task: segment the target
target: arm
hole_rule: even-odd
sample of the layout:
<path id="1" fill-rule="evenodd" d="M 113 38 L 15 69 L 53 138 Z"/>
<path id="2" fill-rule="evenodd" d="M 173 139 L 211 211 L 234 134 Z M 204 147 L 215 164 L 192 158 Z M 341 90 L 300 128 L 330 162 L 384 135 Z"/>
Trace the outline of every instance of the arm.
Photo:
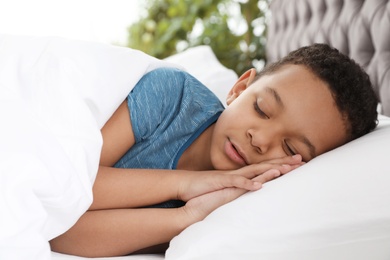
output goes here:
<path id="1" fill-rule="evenodd" d="M 116 256 L 129 254 L 145 248 L 169 242 L 173 237 L 177 235 L 187 227 L 194 223 L 202 220 L 210 213 L 217 208 L 233 200 L 247 192 L 247 190 L 236 188 L 228 188 L 208 193 L 192 199 L 183 207 L 166 209 L 156 208 L 120 209 L 89 211 L 83 215 L 77 223 L 69 230 L 64 234 L 55 239 L 50 242 L 53 251 L 89 257 Z M 264 183 L 271 180 L 280 175 L 278 170 L 272 169 L 257 177 L 256 181 L 260 183 Z M 167 248 L 163 247 L 159 249 L 163 251 Z"/>
<path id="2" fill-rule="evenodd" d="M 126 255 L 141 249 L 168 242 L 190 224 L 185 217 L 185 213 L 182 208 L 157 209 L 155 208 L 141 208 L 139 209 L 120 209 L 89 211 L 85 213 L 73 227 L 64 234 L 51 241 L 50 244 L 53 251 L 69 254 L 87 257 L 102 257 Z M 166 249 L 165 247 L 162 252 Z"/>
<path id="3" fill-rule="evenodd" d="M 128 254 L 148 247 L 167 242 L 191 224 L 201 220 L 213 210 L 239 196 L 249 190 L 256 190 L 260 188 L 261 184 L 275 177 L 275 172 L 270 171 L 263 173 L 270 169 L 276 169 L 277 173 L 285 173 L 293 168 L 283 164 L 297 163 L 296 159 L 286 158 L 256 165 L 251 165 L 226 174 L 225 172 L 201 172 L 161 170 L 117 169 L 110 167 L 135 143 L 128 110 L 125 101 L 118 109 L 102 130 L 104 144 L 101 157 L 101 164 L 93 187 L 94 201 L 89 211 L 85 213 L 73 227 L 62 235 L 50 241 L 51 246 L 54 251 L 71 254 L 87 256 L 111 256 Z M 135 207 L 149 205 L 169 199 L 179 199 L 190 202 L 182 208 L 160 209 L 148 209 Z M 236 186 L 241 189 L 223 189 Z M 259 175 L 260 179 L 250 180 Z M 217 189 L 221 192 L 214 193 Z"/>
<path id="4" fill-rule="evenodd" d="M 135 139 L 131 122 L 130 113 L 127 104 L 127 99 L 121 103 L 121 104 L 111 117 L 106 123 L 101 130 L 103 140 L 103 144 L 101 153 L 100 158 L 100 166 L 113 166 L 135 143 Z"/>
<path id="5" fill-rule="evenodd" d="M 172 171 L 161 170 L 119 169 L 111 167 L 135 144 L 135 139 L 132 127 L 130 115 L 126 99 L 107 122 L 102 129 L 103 144 L 100 161 L 100 165 L 93 188 L 93 194 L 94 198 L 90 210 L 102 209 L 125 208 L 131 208 L 149 205 L 168 200 L 175 199 L 175 178 L 178 175 Z"/>
<path id="6" fill-rule="evenodd" d="M 108 167 L 100 166 L 93 190 L 94 200 L 89 210 L 124 208 L 134 208 L 147 206 L 170 200 L 182 200 L 186 201 L 192 197 L 211 191 L 228 187 L 240 187 L 249 190 L 256 190 L 260 188 L 260 185 L 240 175 L 232 175 L 231 177 L 221 173 L 220 174 L 209 172 L 197 172 L 172 170 L 134 169 L 119 169 Z"/>
<path id="7" fill-rule="evenodd" d="M 219 171 L 208 171 L 198 172 L 174 170 L 132 169 L 119 169 L 110 167 L 100 166 L 97 177 L 93 189 L 94 201 L 89 210 L 124 208 L 136 208 L 151 205 L 170 200 L 181 200 L 186 201 L 206 193 L 226 188 L 235 187 L 246 191 L 260 189 L 263 180 L 252 179 L 271 169 L 275 169 L 277 172 L 286 173 L 299 166 L 296 164 L 292 166 L 287 164 L 271 162 L 249 166 L 229 172 Z M 279 160 L 285 163 L 289 161 L 293 162 L 292 158 L 287 157 Z"/>
<path id="8" fill-rule="evenodd" d="M 83 215 L 77 223 L 69 230 L 64 234 L 50 241 L 52 250 L 63 253 L 89 257 L 116 256 L 129 254 L 145 248 L 169 242 L 174 237 L 190 225 L 204 219 L 210 212 L 244 194 L 247 190 L 235 188 L 227 188 L 222 190 L 205 194 L 190 200 L 184 207 L 164 209 L 158 208 L 118 209 L 89 211 Z M 272 169 L 255 178 L 258 183 L 264 183 L 280 175 L 280 171 Z"/>

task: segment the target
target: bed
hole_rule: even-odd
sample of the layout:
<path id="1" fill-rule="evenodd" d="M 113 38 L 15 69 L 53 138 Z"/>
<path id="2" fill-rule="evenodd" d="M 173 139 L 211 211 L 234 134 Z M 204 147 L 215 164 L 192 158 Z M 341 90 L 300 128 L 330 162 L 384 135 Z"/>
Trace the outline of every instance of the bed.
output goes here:
<path id="1" fill-rule="evenodd" d="M 309 163 L 283 177 L 267 183 L 260 191 L 248 193 L 215 211 L 204 220 L 189 227 L 172 240 L 165 255 L 137 255 L 121 257 L 101 258 L 106 260 L 165 259 L 234 259 L 299 260 L 390 259 L 390 168 L 387 163 L 390 144 L 390 16 L 390 0 L 325 0 L 321 1 L 299 0 L 273 0 L 271 4 L 272 13 L 268 35 L 267 50 L 268 61 L 276 60 L 295 48 L 315 42 L 328 42 L 351 56 L 368 71 L 381 102 L 378 128 L 371 133 L 314 159 Z M 91 189 L 95 176 L 101 143 L 99 130 L 132 87 L 144 73 L 160 66 L 183 67 L 206 84 L 223 100 L 227 90 L 238 76 L 218 63 L 210 48 L 201 46 L 161 61 L 131 49 L 49 37 L 32 37 L 1 35 L 0 40 L 0 109 L 2 124 L 0 131 L 0 231 L 0 259 L 29 259 L 80 260 L 84 258 L 50 252 L 47 241 L 68 229 L 88 207 L 91 202 Z M 61 120 L 54 116 L 60 114 Z"/>

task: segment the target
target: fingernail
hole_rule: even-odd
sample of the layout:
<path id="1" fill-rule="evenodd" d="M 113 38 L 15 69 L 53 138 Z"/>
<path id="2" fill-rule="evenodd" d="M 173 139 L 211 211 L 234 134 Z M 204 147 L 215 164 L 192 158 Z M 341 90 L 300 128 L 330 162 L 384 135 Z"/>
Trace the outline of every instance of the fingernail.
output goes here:
<path id="1" fill-rule="evenodd" d="M 298 159 L 301 159 L 301 155 L 297 154 L 295 155 L 293 155 L 292 158 L 296 159 L 300 158 Z"/>
<path id="2" fill-rule="evenodd" d="M 253 183 L 254 190 L 258 190 L 262 188 L 261 187 L 264 185 L 260 182 L 256 181 Z"/>
<path id="3" fill-rule="evenodd" d="M 253 185 L 257 188 L 255 189 L 260 189 L 262 187 L 262 183 L 258 182 L 254 182 Z"/>

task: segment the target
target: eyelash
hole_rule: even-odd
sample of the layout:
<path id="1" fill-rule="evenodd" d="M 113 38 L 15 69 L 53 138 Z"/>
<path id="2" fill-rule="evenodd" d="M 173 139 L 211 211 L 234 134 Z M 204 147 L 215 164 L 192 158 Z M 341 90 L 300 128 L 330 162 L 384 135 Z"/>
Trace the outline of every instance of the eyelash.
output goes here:
<path id="1" fill-rule="evenodd" d="M 259 106 L 258 105 L 257 101 L 255 101 L 253 105 L 254 105 L 254 108 L 257 113 L 263 118 L 269 119 L 269 116 L 261 110 Z"/>
<path id="2" fill-rule="evenodd" d="M 290 156 L 296 155 L 296 151 L 295 153 L 294 150 L 290 148 L 290 147 L 285 140 L 284 143 L 287 156 L 288 155 L 292 155 Z"/>

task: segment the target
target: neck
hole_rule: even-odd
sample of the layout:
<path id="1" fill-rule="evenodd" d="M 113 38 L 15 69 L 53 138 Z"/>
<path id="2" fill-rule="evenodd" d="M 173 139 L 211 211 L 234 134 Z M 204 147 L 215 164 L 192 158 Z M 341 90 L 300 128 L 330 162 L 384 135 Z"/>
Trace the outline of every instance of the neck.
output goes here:
<path id="1" fill-rule="evenodd" d="M 186 170 L 201 171 L 208 170 L 212 170 L 214 169 L 211 162 L 210 149 L 212 135 L 215 124 L 212 124 L 202 133 L 194 141 L 183 153 L 179 160 L 177 165 L 177 169 Z"/>

